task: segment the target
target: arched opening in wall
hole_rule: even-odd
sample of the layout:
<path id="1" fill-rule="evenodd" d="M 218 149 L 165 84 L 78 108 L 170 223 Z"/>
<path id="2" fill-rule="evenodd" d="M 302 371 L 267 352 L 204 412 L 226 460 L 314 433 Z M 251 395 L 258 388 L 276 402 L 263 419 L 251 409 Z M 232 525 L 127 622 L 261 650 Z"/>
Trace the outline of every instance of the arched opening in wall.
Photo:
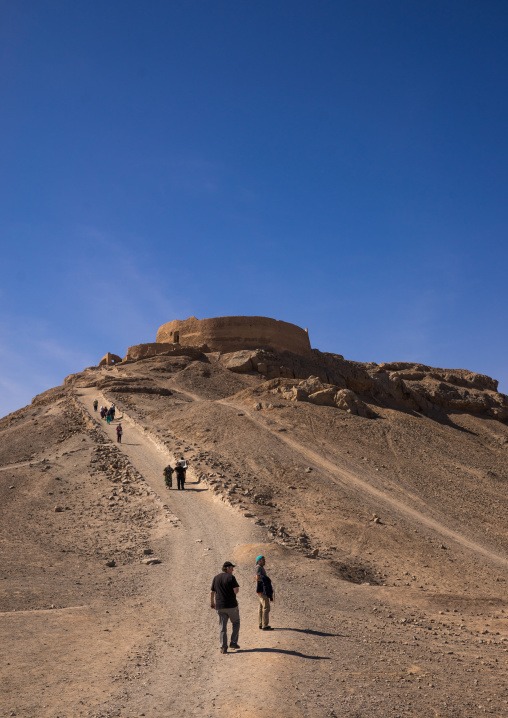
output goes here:
<path id="1" fill-rule="evenodd" d="M 175 331 L 174 334 L 174 343 L 179 343 L 179 331 Z"/>

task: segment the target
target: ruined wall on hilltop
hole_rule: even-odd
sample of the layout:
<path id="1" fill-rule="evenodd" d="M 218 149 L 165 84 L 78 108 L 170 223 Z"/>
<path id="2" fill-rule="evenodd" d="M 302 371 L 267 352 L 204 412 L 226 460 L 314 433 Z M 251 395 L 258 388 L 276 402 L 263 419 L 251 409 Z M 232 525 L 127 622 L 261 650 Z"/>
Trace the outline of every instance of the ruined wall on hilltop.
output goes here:
<path id="1" fill-rule="evenodd" d="M 204 352 L 208 351 L 208 347 L 205 345 L 197 347 L 189 345 L 188 346 L 171 343 L 145 343 L 143 344 L 135 345 L 128 348 L 126 356 L 123 361 L 128 362 L 137 361 L 154 356 L 187 356 L 193 359 L 201 359 Z"/>
<path id="2" fill-rule="evenodd" d="M 265 317 L 232 316 L 204 319 L 200 320 L 194 317 L 183 320 L 175 320 L 162 325 L 158 330 L 156 339 L 157 343 L 178 343 L 182 345 L 199 345 L 206 344 L 211 351 L 232 352 L 242 349 L 255 349 L 261 347 L 269 347 L 276 351 L 289 351 L 299 355 L 308 356 L 312 352 L 307 332 L 299 327 L 286 322 Z"/>
<path id="3" fill-rule="evenodd" d="M 121 363 L 122 359 L 122 358 L 117 355 L 108 352 L 101 360 L 99 363 L 99 366 L 109 366 Z"/>

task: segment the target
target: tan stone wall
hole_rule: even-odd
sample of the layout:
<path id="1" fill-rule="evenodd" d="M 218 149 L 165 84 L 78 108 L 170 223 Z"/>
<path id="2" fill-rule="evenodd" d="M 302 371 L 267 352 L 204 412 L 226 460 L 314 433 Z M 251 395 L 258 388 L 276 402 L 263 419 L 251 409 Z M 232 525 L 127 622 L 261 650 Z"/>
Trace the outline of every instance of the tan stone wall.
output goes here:
<path id="1" fill-rule="evenodd" d="M 121 363 L 122 362 L 122 358 L 109 352 L 101 359 L 100 363 L 99 361 L 99 366 L 103 366 L 105 365 L 109 366 L 115 364 Z"/>
<path id="2" fill-rule="evenodd" d="M 146 344 L 135 345 L 128 348 L 124 361 L 138 361 L 149 357 L 161 355 L 170 356 L 189 356 L 197 360 L 204 352 L 209 351 L 208 346 L 202 346 L 196 347 L 170 343 L 144 343 Z"/>
<path id="3" fill-rule="evenodd" d="M 286 322 L 264 317 L 233 316 L 213 318 L 198 320 L 194 316 L 182 321 L 176 320 L 163 325 L 158 329 L 156 341 L 162 343 L 178 342 L 182 345 L 197 345 L 206 344 L 212 351 L 231 352 L 243 349 L 255 349 L 261 347 L 269 347 L 277 351 L 290 351 L 300 355 L 310 355 L 311 348 L 307 332 L 295 325 Z"/>

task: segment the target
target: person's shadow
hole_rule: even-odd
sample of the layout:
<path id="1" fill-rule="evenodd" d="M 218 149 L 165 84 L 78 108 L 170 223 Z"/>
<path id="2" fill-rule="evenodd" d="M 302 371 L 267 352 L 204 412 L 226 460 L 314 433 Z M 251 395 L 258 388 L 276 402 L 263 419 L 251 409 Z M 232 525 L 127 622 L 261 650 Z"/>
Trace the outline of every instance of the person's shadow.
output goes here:
<path id="1" fill-rule="evenodd" d="M 317 656 L 304 654 L 298 651 L 273 648 L 253 648 L 251 649 L 240 649 L 234 652 L 239 653 L 257 652 L 270 653 L 277 653 L 290 656 L 300 657 L 305 659 L 314 660 L 331 660 L 330 656 Z"/>
<path id="2" fill-rule="evenodd" d="M 290 628 L 280 627 L 282 628 L 274 628 L 273 631 L 293 631 L 310 635 L 322 637 L 345 637 L 341 634 L 327 633 L 310 629 Z"/>

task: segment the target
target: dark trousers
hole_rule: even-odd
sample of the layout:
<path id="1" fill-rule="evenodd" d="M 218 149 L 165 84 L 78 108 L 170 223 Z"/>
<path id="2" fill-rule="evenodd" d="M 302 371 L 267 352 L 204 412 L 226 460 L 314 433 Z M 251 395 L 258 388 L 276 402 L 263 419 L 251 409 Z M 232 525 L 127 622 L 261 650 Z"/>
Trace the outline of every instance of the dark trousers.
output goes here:
<path id="1" fill-rule="evenodd" d="M 180 491 L 181 488 L 183 491 L 185 482 L 185 477 L 183 477 L 177 476 L 177 487 Z"/>
<path id="2" fill-rule="evenodd" d="M 117 442 L 120 443 L 121 443 L 122 434 L 120 433 L 118 433 L 117 436 Z"/>

